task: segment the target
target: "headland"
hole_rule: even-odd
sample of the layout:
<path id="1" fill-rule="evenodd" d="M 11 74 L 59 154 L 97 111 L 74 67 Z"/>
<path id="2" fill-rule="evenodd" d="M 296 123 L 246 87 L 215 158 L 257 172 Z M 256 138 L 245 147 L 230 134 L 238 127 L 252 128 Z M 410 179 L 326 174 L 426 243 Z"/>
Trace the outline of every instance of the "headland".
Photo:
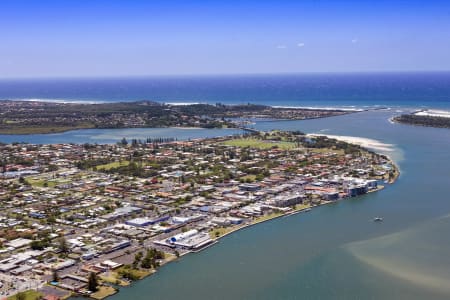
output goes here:
<path id="1" fill-rule="evenodd" d="M 0 134 L 35 134 L 64 132 L 69 130 L 99 128 L 103 129 L 122 128 L 192 127 L 199 128 L 237 128 L 247 124 L 247 119 L 264 118 L 262 119 L 298 120 L 327 117 L 358 112 L 354 110 L 332 109 L 304 108 L 276 107 L 251 104 L 240 105 L 208 104 L 193 104 L 179 105 L 160 103 L 152 101 L 97 103 L 24 101 L 16 101 L 2 100 L 0 104 Z M 241 121 L 232 121 L 239 118 Z"/>

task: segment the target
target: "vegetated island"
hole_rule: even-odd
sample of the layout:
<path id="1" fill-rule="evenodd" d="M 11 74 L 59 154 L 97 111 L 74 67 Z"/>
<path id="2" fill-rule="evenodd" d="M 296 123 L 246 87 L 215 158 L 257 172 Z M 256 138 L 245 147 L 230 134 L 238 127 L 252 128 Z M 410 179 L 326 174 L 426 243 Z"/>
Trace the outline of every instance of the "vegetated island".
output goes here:
<path id="1" fill-rule="evenodd" d="M 398 175 L 398 169 L 388 157 L 367 150 L 358 146 L 323 136 L 311 137 L 299 132 L 272 131 L 245 135 L 187 141 L 153 140 L 145 141 L 124 139 L 116 144 L 58 144 L 52 145 L 14 144 L 0 145 L 0 233 L 1 241 L 0 262 L 4 283 L 3 293 L 7 296 L 18 293 L 17 299 L 30 294 L 37 296 L 81 294 L 100 299 L 117 292 L 117 286 L 127 285 L 157 271 L 160 266 L 190 252 L 196 252 L 214 244 L 222 237 L 240 229 L 276 218 L 309 211 L 318 206 L 380 190 L 386 182 L 394 182 Z"/>
<path id="2" fill-rule="evenodd" d="M 419 126 L 433 127 L 440 128 L 450 128 L 450 111 L 432 110 L 421 110 L 410 114 L 405 114 L 398 116 L 394 117 L 392 120 L 399 123 L 412 125 Z"/>
<path id="3" fill-rule="evenodd" d="M 282 108 L 251 104 L 241 105 L 206 104 L 172 105 L 149 101 L 109 103 L 66 103 L 1 100 L 0 105 L 0 134 L 30 134 L 63 132 L 78 129 L 103 128 L 101 129 L 120 128 L 182 127 L 215 128 L 235 128 L 242 125 L 238 122 L 231 121 L 230 118 L 262 118 L 295 120 L 335 116 L 355 112 L 346 110 L 332 109 Z"/>

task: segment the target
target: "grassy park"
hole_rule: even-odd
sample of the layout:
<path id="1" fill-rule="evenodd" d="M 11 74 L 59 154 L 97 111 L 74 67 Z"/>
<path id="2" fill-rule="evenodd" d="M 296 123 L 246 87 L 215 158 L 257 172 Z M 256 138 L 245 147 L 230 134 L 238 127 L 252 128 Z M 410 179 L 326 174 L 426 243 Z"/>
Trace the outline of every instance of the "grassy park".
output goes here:
<path id="1" fill-rule="evenodd" d="M 109 170 L 115 168 L 128 166 L 130 163 L 131 162 L 124 160 L 126 161 L 117 161 L 106 164 L 96 166 L 97 170 Z"/>
<path id="2" fill-rule="evenodd" d="M 223 143 L 225 145 L 239 147 L 243 147 L 241 148 L 247 147 L 259 149 L 269 149 L 275 147 L 285 150 L 289 150 L 295 148 L 296 146 L 294 142 L 277 141 L 263 140 L 255 138 L 238 138 L 240 139 L 235 139 L 229 140 Z"/>
<path id="3" fill-rule="evenodd" d="M 117 290 L 110 286 L 99 286 L 98 291 L 94 293 L 93 293 L 89 296 L 94 299 L 103 299 L 116 293 L 117 291 Z"/>
<path id="4" fill-rule="evenodd" d="M 21 292 L 15 295 L 11 296 L 6 299 L 10 300 L 33 300 L 40 299 L 42 296 L 42 294 L 34 290 L 29 290 L 27 291 Z"/>

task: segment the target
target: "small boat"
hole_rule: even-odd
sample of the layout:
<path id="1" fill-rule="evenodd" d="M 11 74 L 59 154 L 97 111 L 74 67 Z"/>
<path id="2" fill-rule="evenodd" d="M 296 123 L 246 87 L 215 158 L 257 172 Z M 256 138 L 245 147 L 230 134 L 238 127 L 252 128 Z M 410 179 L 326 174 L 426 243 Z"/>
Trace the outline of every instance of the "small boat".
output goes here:
<path id="1" fill-rule="evenodd" d="M 308 208 L 304 209 L 304 212 L 308 212 L 311 211 L 311 208 Z"/>
<path id="2" fill-rule="evenodd" d="M 379 222 L 383 221 L 383 218 L 381 217 L 376 217 L 372 220 L 375 222 Z"/>

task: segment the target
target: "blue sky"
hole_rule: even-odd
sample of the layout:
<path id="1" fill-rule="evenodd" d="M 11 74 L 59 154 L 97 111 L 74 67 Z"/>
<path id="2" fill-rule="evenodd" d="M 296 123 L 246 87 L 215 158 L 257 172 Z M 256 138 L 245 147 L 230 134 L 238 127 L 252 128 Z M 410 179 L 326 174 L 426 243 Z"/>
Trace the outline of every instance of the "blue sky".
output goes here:
<path id="1" fill-rule="evenodd" d="M 285 1 L 281 0 L 237 1 L 140 1 L 86 0 L 40 1 L 1 0 L 0 5 L 0 78 L 26 77 L 164 75 L 264 73 L 317 72 L 419 71 L 450 70 L 450 1 L 407 1 L 321 0 Z"/>

